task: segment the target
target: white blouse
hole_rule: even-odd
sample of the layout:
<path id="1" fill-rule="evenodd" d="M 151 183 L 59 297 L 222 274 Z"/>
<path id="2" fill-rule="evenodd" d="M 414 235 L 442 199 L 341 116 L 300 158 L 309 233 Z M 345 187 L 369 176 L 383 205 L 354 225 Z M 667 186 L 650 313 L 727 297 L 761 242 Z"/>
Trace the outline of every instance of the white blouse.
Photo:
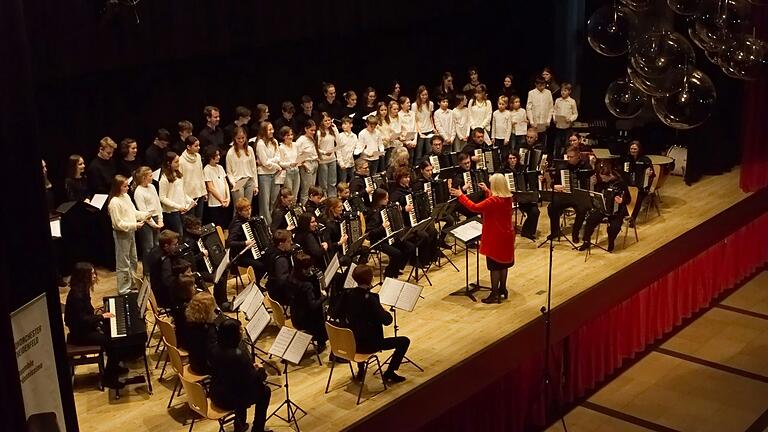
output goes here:
<path id="1" fill-rule="evenodd" d="M 512 133 L 512 113 L 508 110 L 502 111 L 496 110 L 493 114 L 492 137 L 495 139 L 503 139 L 505 142 L 508 141 Z"/>
<path id="2" fill-rule="evenodd" d="M 378 160 L 380 156 L 373 156 L 374 153 L 384 151 L 383 141 L 378 130 L 374 130 L 373 132 L 369 132 L 368 129 L 363 129 L 358 136 L 358 148 L 362 153 L 360 157 L 365 160 Z"/>
<path id="3" fill-rule="evenodd" d="M 335 126 L 332 126 L 333 133 L 330 131 L 326 132 L 325 136 L 321 136 L 321 132 L 317 131 L 317 136 L 318 148 L 320 152 L 319 157 L 320 164 L 325 164 L 330 163 L 336 160 L 336 155 L 335 150 L 337 143 L 337 137 L 339 133 Z M 327 152 L 331 155 L 324 155 L 323 152 Z"/>
<path id="4" fill-rule="evenodd" d="M 429 133 L 434 131 L 434 127 L 431 116 L 434 109 L 434 103 L 430 100 L 427 104 L 422 106 L 421 109 L 417 109 L 416 101 L 411 104 L 411 110 L 415 116 L 415 130 L 420 133 Z"/>
<path id="5" fill-rule="evenodd" d="M 233 145 L 228 151 L 226 157 L 226 169 L 229 179 L 233 184 L 242 178 L 256 178 L 257 172 L 257 167 L 255 153 L 250 147 L 246 147 L 248 154 L 245 154 L 245 151 L 241 150 L 238 157 L 235 151 L 235 147 Z"/>
<path id="6" fill-rule="evenodd" d="M 272 141 L 274 145 L 267 145 L 262 138 L 256 142 L 256 148 L 257 158 L 259 162 L 259 165 L 256 172 L 261 175 L 266 175 L 275 174 L 280 168 L 279 162 L 280 158 L 278 146 L 276 141 Z"/>
<path id="7" fill-rule="evenodd" d="M 488 130 L 490 126 L 492 111 L 492 106 L 490 101 L 486 100 L 480 104 L 474 99 L 469 102 L 468 108 L 469 112 L 469 122 L 470 130 L 481 126 L 483 129 Z"/>
<path id="8" fill-rule="evenodd" d="M 208 164 L 203 168 L 204 178 L 206 182 L 211 182 L 218 195 L 226 199 L 229 199 L 229 188 L 226 179 L 226 174 L 224 168 L 218 164 L 214 166 Z M 222 206 L 222 202 L 217 199 L 210 193 L 208 193 L 208 207 L 218 207 Z"/>
<path id="9" fill-rule="evenodd" d="M 297 148 L 297 159 L 305 161 L 314 161 L 318 160 L 317 150 L 313 141 L 305 135 L 301 135 L 295 143 L 295 147 Z"/>
<path id="10" fill-rule="evenodd" d="M 526 107 L 527 116 L 531 126 L 542 125 L 548 127 L 552 118 L 553 102 L 551 91 L 545 88 L 542 92 L 537 89 L 533 89 L 529 91 Z"/>
<path id="11" fill-rule="evenodd" d="M 358 144 L 358 138 L 356 134 L 352 132 L 347 133 L 342 131 L 336 138 L 337 141 L 336 154 L 338 165 L 342 168 L 351 168 L 354 164 L 354 152 Z"/>
<path id="12" fill-rule="evenodd" d="M 281 143 L 278 150 L 279 152 L 279 165 L 284 169 L 297 168 L 290 165 L 295 164 L 297 160 L 298 152 L 296 143 L 292 143 L 290 147 L 282 143 Z"/>
<path id="13" fill-rule="evenodd" d="M 526 122 L 526 111 L 522 107 L 517 110 L 511 110 L 512 114 L 512 118 L 514 133 L 517 136 L 526 135 L 527 133 L 528 124 Z"/>
<path id="14" fill-rule="evenodd" d="M 452 110 L 452 114 L 455 128 L 455 132 L 456 136 L 459 140 L 467 140 L 469 136 L 470 131 L 469 120 L 469 112 L 466 107 L 460 109 L 457 107 Z"/>

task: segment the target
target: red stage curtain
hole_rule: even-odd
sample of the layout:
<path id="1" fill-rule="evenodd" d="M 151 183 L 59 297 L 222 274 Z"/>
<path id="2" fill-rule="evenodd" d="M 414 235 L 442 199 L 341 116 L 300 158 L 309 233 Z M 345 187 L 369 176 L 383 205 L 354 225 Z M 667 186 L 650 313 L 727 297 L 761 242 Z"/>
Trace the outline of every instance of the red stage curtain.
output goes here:
<path id="1" fill-rule="evenodd" d="M 768 103 L 766 99 L 768 92 L 768 77 L 767 68 L 763 66 L 763 72 L 757 81 L 748 82 L 745 86 L 742 132 L 742 154 L 740 186 L 744 191 L 753 192 L 764 187 L 768 186 L 768 129 L 765 125 L 765 120 L 768 116 Z M 754 14 L 753 21 L 757 26 L 757 36 L 764 41 L 768 40 L 768 6 L 753 6 L 752 9 Z"/>
<path id="2" fill-rule="evenodd" d="M 768 213 L 758 218 L 605 313 L 588 322 L 566 338 L 553 344 L 550 357 L 552 380 L 551 407 L 562 407 L 576 400 L 598 386 L 627 359 L 642 351 L 700 309 L 707 307 L 715 297 L 751 275 L 768 260 L 768 245 L 762 240 L 768 238 Z M 519 431 L 545 426 L 543 380 L 543 353 L 539 352 L 513 367 L 508 375 L 458 404 L 420 429 L 426 431 L 462 431 L 466 430 Z"/>

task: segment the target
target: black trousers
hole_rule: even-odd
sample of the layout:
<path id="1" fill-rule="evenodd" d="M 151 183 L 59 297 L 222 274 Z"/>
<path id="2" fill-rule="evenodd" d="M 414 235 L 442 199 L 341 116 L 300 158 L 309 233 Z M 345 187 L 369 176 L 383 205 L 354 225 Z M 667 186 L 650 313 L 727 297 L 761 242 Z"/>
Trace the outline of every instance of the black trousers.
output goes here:
<path id="1" fill-rule="evenodd" d="M 631 215 L 630 215 L 632 220 L 636 222 L 636 218 L 640 211 L 644 200 L 648 195 L 648 192 L 641 189 L 638 191 L 637 202 L 636 200 L 635 206 Z"/>
<path id="2" fill-rule="evenodd" d="M 562 200 L 558 199 L 556 201 L 552 202 L 548 205 L 547 210 L 550 221 L 550 233 L 554 235 L 559 235 L 560 229 L 559 220 L 564 210 L 568 208 L 573 208 L 576 213 L 572 231 L 573 235 L 577 236 L 584 222 L 587 212 L 590 209 L 580 207 L 565 199 Z"/>
<path id="3" fill-rule="evenodd" d="M 585 242 L 590 240 L 595 229 L 605 217 L 602 213 L 595 211 L 590 211 L 586 218 L 584 237 Z M 622 226 L 625 212 L 620 212 L 615 215 L 608 217 L 608 225 L 607 230 L 610 243 L 612 243 L 618 235 Z"/>
<path id="4" fill-rule="evenodd" d="M 385 241 L 379 247 L 381 251 L 389 256 L 389 263 L 384 272 L 384 275 L 388 277 L 396 277 L 398 272 L 402 270 L 406 265 L 410 257 L 415 254 L 415 245 L 408 241 L 397 241 L 392 245 Z"/>
<path id="5" fill-rule="evenodd" d="M 523 236 L 530 237 L 534 237 L 536 233 L 540 211 L 536 203 L 521 203 L 518 208 L 526 215 L 526 219 L 523 223 L 521 233 Z"/>
<path id="6" fill-rule="evenodd" d="M 238 422 L 245 423 L 248 407 L 254 404 L 254 416 L 252 422 L 252 430 L 257 431 L 263 431 L 265 426 L 268 408 L 271 396 L 271 392 L 266 384 L 256 384 L 258 385 L 243 386 L 242 391 L 242 398 L 243 404 L 238 407 L 234 410 L 236 418 Z"/>
<path id="7" fill-rule="evenodd" d="M 394 372 L 398 370 L 406 354 L 410 344 L 410 339 L 404 336 L 398 336 L 396 337 L 392 337 L 384 338 L 380 346 L 380 351 L 385 351 L 394 349 L 389 365 L 386 372 Z M 358 364 L 359 369 L 362 369 L 363 362 Z"/>

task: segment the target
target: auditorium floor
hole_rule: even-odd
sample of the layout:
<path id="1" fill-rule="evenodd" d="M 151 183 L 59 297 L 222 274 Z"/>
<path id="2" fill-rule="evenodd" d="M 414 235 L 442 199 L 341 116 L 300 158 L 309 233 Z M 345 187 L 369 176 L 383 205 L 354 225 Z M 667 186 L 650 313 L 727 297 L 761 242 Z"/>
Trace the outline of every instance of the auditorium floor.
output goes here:
<path id="1" fill-rule="evenodd" d="M 638 361 L 626 369 L 564 417 L 568 432 L 625 431 L 695 431 L 762 432 L 768 430 L 768 271 L 763 271 L 666 340 L 652 349 Z M 559 421 L 546 430 L 550 432 L 560 432 L 564 429 Z"/>
<path id="2" fill-rule="evenodd" d="M 409 336 L 412 340 L 408 356 L 426 370 L 422 373 L 406 363 L 400 371 L 408 380 L 381 393 L 381 382 L 369 376 L 361 405 L 354 406 L 358 386 L 349 382 L 349 372 L 345 365 L 335 371 L 330 394 L 323 394 L 328 375 L 327 352 L 323 356 L 324 366 L 318 366 L 315 358 L 307 355 L 301 364 L 290 371 L 292 399 L 310 413 L 299 422 L 302 430 L 341 430 L 431 379 L 498 340 L 513 334 L 522 326 L 539 317 L 539 309 L 545 302 L 548 250 L 519 237 L 516 244 L 516 265 L 510 272 L 510 299 L 500 305 L 485 305 L 450 293 L 464 286 L 465 265 L 463 252 L 451 257 L 460 271 L 456 271 L 450 265 L 429 272 L 432 286 L 426 285 L 415 312 L 398 312 L 399 334 Z M 669 177 L 662 194 L 661 217 L 651 210 L 647 221 L 641 216 L 638 231 L 640 242 L 636 244 L 631 231 L 624 249 L 621 234 L 613 255 L 597 249 L 585 263 L 584 253 L 571 250 L 565 242 L 555 248 L 553 308 L 563 303 L 619 270 L 670 242 L 683 233 L 733 205 L 747 196 L 738 189 L 739 170 L 719 176 L 706 178 L 689 187 L 678 177 Z M 150 396 L 142 385 L 124 390 L 122 399 L 114 400 L 114 393 L 98 392 L 88 366 L 78 367 L 75 383 L 75 398 L 82 431 L 140 430 L 161 431 L 186 430 L 184 424 L 192 416 L 183 396 L 176 398 L 170 410 L 165 409 L 174 380 L 157 383 L 160 371 L 152 369 L 155 392 Z M 594 396 L 595 400 L 619 410 L 624 409 L 642 418 L 650 406 L 668 401 L 674 405 L 689 406 L 682 403 L 695 397 L 703 400 L 702 411 L 721 412 L 712 407 L 717 396 L 727 396 L 728 406 L 742 420 L 765 409 L 753 406 L 768 399 L 768 385 L 715 369 L 692 391 L 701 395 L 686 394 L 683 398 L 673 393 L 650 394 L 637 401 L 624 390 L 612 399 L 600 392 Z M 729 349 L 736 350 L 750 332 L 760 331 L 755 324 L 743 324 L 730 331 L 716 332 L 709 330 L 680 334 L 681 341 L 663 348 L 681 351 L 702 338 L 723 341 L 725 349 L 707 342 L 689 353 L 708 359 Z M 669 366 L 674 373 L 643 379 L 629 375 L 622 387 L 647 389 L 651 383 L 662 380 L 680 389 L 679 376 L 693 370 L 707 370 L 705 366 L 685 361 L 670 355 L 654 352 L 646 358 L 653 368 Z M 617 430 L 609 425 L 633 425 L 581 407 L 569 414 L 568 419 L 583 419 L 584 424 L 601 426 L 606 430 Z M 115 293 L 115 275 L 100 270 L 100 282 L 93 296 L 94 300 Z M 755 368 L 761 363 L 744 350 L 740 356 L 733 355 L 735 368 Z M 277 331 L 270 325 L 258 342 L 260 347 L 269 348 Z M 713 326 L 733 311 L 717 308 L 708 319 Z M 539 229 L 541 239 L 548 233 L 547 208 L 542 207 Z M 218 425 L 209 420 L 195 425 L 197 431 L 216 431 Z M 267 425 L 275 431 L 290 429 L 280 419 L 271 418 Z M 270 412 L 282 402 L 283 391 L 273 390 Z M 470 254 L 468 271 L 472 280 L 475 275 L 475 254 Z M 730 394 L 716 389 L 735 381 L 737 390 Z M 653 421 L 678 427 L 688 427 L 660 417 L 652 417 Z M 481 256 L 480 278 L 487 286 L 488 276 Z M 756 307 L 758 301 L 746 299 L 740 307 Z M 768 313 L 768 300 L 762 296 L 762 313 Z M 665 409 L 660 415 L 678 419 L 671 410 Z M 718 419 L 732 418 L 725 409 Z M 755 369 L 754 374 L 768 375 L 768 371 Z M 270 381 L 281 383 L 281 377 L 271 376 Z M 605 227 L 601 232 L 601 244 L 605 244 Z M 749 424 L 752 418 L 732 424 Z M 763 330 L 768 329 L 768 321 L 762 320 Z M 706 424 L 716 430 L 714 420 Z M 149 356 L 153 366 L 157 355 Z M 758 392 L 756 384 L 767 387 Z M 62 289 L 62 302 L 67 293 Z M 390 326 L 385 334 L 392 335 Z M 763 339 L 764 360 L 766 347 Z"/>

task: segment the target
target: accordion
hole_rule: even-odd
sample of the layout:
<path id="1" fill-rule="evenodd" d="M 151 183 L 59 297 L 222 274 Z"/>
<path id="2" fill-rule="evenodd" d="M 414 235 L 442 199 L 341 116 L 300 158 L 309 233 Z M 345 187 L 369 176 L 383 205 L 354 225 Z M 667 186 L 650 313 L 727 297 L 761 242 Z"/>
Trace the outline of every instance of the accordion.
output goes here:
<path id="1" fill-rule="evenodd" d="M 410 194 L 406 195 L 406 203 L 412 207 L 412 210 L 408 213 L 410 225 L 412 227 L 416 225 L 420 222 L 431 217 L 431 214 L 429 202 L 429 196 L 424 192 L 415 192 Z"/>
<path id="2" fill-rule="evenodd" d="M 367 209 L 365 202 L 363 198 L 359 193 L 355 193 L 350 196 L 344 203 L 343 205 L 346 212 L 359 212 L 366 213 Z"/>
<path id="3" fill-rule="evenodd" d="M 297 221 L 300 215 L 304 213 L 304 209 L 300 205 L 296 205 L 290 209 L 285 215 L 285 219 L 289 229 L 297 227 Z"/>
<path id="4" fill-rule="evenodd" d="M 483 153 L 484 165 L 487 172 L 492 174 L 501 171 L 503 167 L 502 165 L 501 152 L 500 148 L 494 147 L 489 150 L 485 150 Z"/>
<path id="5" fill-rule="evenodd" d="M 592 207 L 596 209 L 600 212 L 608 216 L 614 215 L 618 212 L 620 205 L 615 202 L 615 196 L 622 196 L 622 190 L 609 187 L 604 188 L 602 193 L 596 192 L 589 192 L 589 195 L 592 202 Z"/>
<path id="6" fill-rule="evenodd" d="M 254 259 L 260 259 L 266 252 L 271 244 L 271 234 L 268 226 L 264 218 L 259 216 L 250 219 L 242 225 L 245 234 L 246 240 L 253 240 L 254 244 L 251 248 L 251 253 Z"/>
<path id="7" fill-rule="evenodd" d="M 208 274 L 213 274 L 215 270 L 224 258 L 225 252 L 223 244 L 214 224 L 212 223 L 201 227 L 201 234 L 197 241 L 198 248 L 201 252 L 204 250 L 208 251 L 207 257 L 204 253 L 203 258 Z"/>
<path id="8" fill-rule="evenodd" d="M 430 155 L 429 158 L 430 163 L 433 167 L 435 173 L 439 173 L 440 171 L 458 166 L 458 152 L 450 152 L 448 153 L 443 153 L 439 155 Z"/>
<path id="9" fill-rule="evenodd" d="M 527 187 L 524 174 L 521 172 L 512 172 L 510 173 L 506 173 L 505 176 L 508 186 L 511 192 L 523 192 L 527 191 Z"/>
<path id="10" fill-rule="evenodd" d="M 436 205 L 445 203 L 452 199 L 449 192 L 448 180 L 432 180 L 429 184 L 430 186 L 433 204 L 433 208 L 435 204 Z M 425 182 L 425 188 L 427 185 Z"/>
<path id="11" fill-rule="evenodd" d="M 477 170 L 473 171 L 467 171 L 462 173 L 462 176 L 464 183 L 467 187 L 466 194 L 473 194 L 480 191 L 479 183 L 483 182 L 487 184 L 488 180 L 485 171 Z"/>
<path id="12" fill-rule="evenodd" d="M 380 211 L 382 222 L 390 224 L 385 230 L 387 236 L 389 236 L 396 231 L 401 230 L 405 227 L 401 208 L 399 204 L 395 203 L 389 205 Z M 390 245 L 394 244 L 396 238 L 392 237 L 387 241 Z"/>
<path id="13" fill-rule="evenodd" d="M 651 166 L 645 162 L 639 161 L 635 163 L 633 168 L 630 162 L 624 162 L 623 171 L 624 177 L 628 184 L 632 186 L 635 186 L 642 190 L 648 189 L 650 185 L 650 178 L 646 174 L 647 169 Z"/>
<path id="14" fill-rule="evenodd" d="M 358 239 L 362 237 L 364 233 L 364 227 L 359 216 L 359 213 L 355 212 L 353 213 L 346 213 L 340 225 L 342 235 L 346 234 L 348 238 L 347 242 L 342 245 L 342 254 L 346 256 L 354 254 L 357 251 L 350 249 Z"/>

